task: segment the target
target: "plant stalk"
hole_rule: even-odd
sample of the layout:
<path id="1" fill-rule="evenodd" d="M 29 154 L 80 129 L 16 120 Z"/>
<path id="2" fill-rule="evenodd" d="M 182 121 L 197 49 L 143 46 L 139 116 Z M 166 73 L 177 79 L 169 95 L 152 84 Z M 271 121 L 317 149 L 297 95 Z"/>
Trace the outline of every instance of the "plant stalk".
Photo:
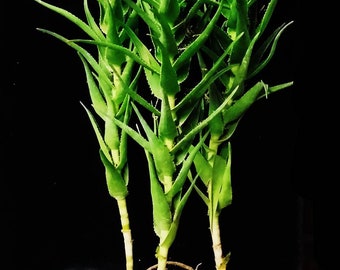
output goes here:
<path id="1" fill-rule="evenodd" d="M 223 257 L 223 251 L 221 239 L 220 224 L 219 217 L 220 213 L 219 211 L 213 212 L 209 211 L 209 215 L 212 215 L 211 219 L 210 230 L 212 242 L 212 245 L 214 256 L 216 270 L 226 270 L 229 256 L 228 254 L 226 258 Z M 209 162 L 213 167 L 214 159 L 214 155 L 218 154 L 218 149 L 220 145 L 219 135 L 212 135 L 210 140 L 209 143 L 209 149 L 211 150 L 208 154 L 208 158 Z M 210 190 L 209 199 L 212 200 L 211 188 Z"/>
<path id="2" fill-rule="evenodd" d="M 158 259 L 158 263 L 157 270 L 166 270 L 167 261 L 168 253 L 168 247 L 167 247 L 160 245 L 159 248 Z"/>
<path id="3" fill-rule="evenodd" d="M 215 214 L 212 219 L 211 230 L 210 228 L 212 240 L 212 245 L 214 254 L 215 264 L 216 270 L 226 270 L 227 264 L 223 257 L 222 245 L 221 241 L 220 232 L 219 218 L 219 214 Z"/>
<path id="4" fill-rule="evenodd" d="M 133 270 L 133 253 L 132 236 L 131 232 L 130 225 L 129 217 L 127 209 L 126 201 L 125 197 L 121 199 L 117 199 L 117 202 L 121 220 L 122 232 L 122 233 L 124 240 L 125 253 L 126 265 L 126 270 Z"/>

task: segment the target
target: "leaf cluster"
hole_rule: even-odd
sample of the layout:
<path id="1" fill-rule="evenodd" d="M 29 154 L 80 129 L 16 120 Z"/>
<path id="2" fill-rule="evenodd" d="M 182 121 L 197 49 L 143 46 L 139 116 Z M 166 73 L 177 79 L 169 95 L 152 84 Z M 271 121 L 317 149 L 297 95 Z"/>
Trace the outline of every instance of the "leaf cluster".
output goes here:
<path id="1" fill-rule="evenodd" d="M 160 246 L 169 249 L 175 238 L 182 212 L 192 190 L 196 190 L 209 209 L 210 221 L 232 202 L 231 173 L 231 147 L 230 140 L 242 117 L 254 102 L 275 92 L 290 86 L 292 82 L 271 86 L 256 78 L 272 59 L 280 36 L 292 22 L 283 24 L 267 35 L 267 27 L 276 7 L 277 0 L 268 1 L 259 12 L 257 0 L 97 0 L 99 7 L 99 19 L 93 16 L 86 0 L 83 6 L 86 17 L 84 21 L 62 8 L 37 0 L 40 4 L 64 17 L 84 31 L 89 39 L 69 39 L 55 32 L 44 29 L 39 30 L 55 37 L 76 50 L 84 66 L 93 109 L 84 106 L 99 142 L 101 159 L 105 168 L 109 193 L 115 198 L 125 198 L 128 192 L 127 135 L 135 140 L 145 151 L 150 177 L 150 183 L 153 206 L 154 229 L 160 240 Z M 141 129 L 132 127 L 129 122 L 132 114 L 136 115 Z M 94 46 L 97 50 L 96 56 L 84 48 L 85 44 Z M 204 191 L 195 184 L 198 178 L 203 182 Z M 161 257 L 167 254 L 157 254 Z"/>

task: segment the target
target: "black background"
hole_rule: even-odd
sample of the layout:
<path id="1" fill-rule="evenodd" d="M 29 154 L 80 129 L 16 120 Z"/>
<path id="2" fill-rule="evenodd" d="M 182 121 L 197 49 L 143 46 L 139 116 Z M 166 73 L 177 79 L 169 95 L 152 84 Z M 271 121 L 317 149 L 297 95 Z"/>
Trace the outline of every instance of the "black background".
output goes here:
<path id="1" fill-rule="evenodd" d="M 7 2 L 1 5 L 1 51 L 2 55 L 1 88 L 1 204 L 3 228 L 1 238 L 4 270 L 57 269 L 124 269 L 124 258 L 119 218 L 115 202 L 107 193 L 102 165 L 99 160 L 97 141 L 81 103 L 90 104 L 82 65 L 75 51 L 59 41 L 36 30 L 37 27 L 49 29 L 71 38 L 81 37 L 82 33 L 68 21 L 32 1 Z M 333 47 L 325 46 L 324 40 L 333 45 L 332 40 L 315 28 L 333 24 L 321 24 L 320 9 L 307 7 L 303 1 L 279 1 L 272 23 L 274 27 L 294 19 L 294 23 L 281 37 L 275 57 L 263 73 L 264 81 L 278 83 L 294 80 L 294 86 L 254 105 L 243 119 L 233 140 L 233 178 L 234 204 L 223 212 L 221 222 L 224 247 L 232 250 L 231 270 L 261 269 L 324 270 L 334 262 L 335 249 L 332 243 L 336 243 L 333 227 L 336 216 L 332 184 L 338 180 L 337 167 L 336 135 L 331 128 L 336 126 L 336 87 L 330 59 L 320 57 L 330 55 Z M 131 186 L 128 199 L 135 245 L 136 269 L 145 269 L 156 262 L 153 254 L 158 240 L 153 232 L 146 164 L 144 152 L 131 142 L 130 153 Z M 183 215 L 177 239 L 170 251 L 170 259 L 184 262 L 193 266 L 203 263 L 199 269 L 212 270 L 213 265 L 206 211 L 200 200 L 193 195 Z M 49 1 L 82 17 L 82 1 L 55 1 Z M 198 206 L 192 209 L 191 204 Z"/>

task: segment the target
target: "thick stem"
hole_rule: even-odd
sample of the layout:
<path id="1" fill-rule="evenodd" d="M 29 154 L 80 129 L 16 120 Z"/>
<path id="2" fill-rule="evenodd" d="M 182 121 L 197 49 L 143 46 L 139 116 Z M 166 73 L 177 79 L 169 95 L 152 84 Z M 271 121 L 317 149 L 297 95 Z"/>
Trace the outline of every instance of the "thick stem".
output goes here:
<path id="1" fill-rule="evenodd" d="M 216 215 L 214 215 L 212 219 L 212 221 L 211 228 L 210 228 L 212 240 L 214 256 L 216 269 L 218 270 L 222 270 L 227 268 L 224 266 L 223 268 L 223 254 L 221 241 L 220 234 L 219 217 Z"/>
<path id="2" fill-rule="evenodd" d="M 223 250 L 222 246 L 220 228 L 219 217 L 219 213 L 209 211 L 210 219 L 211 220 L 210 229 L 213 247 L 213 248 L 215 263 L 216 270 L 226 270 L 229 254 L 225 259 L 223 256 Z M 219 135 L 212 135 L 209 142 L 209 147 L 210 151 L 208 154 L 208 159 L 209 163 L 213 166 L 214 162 L 214 157 L 218 152 L 218 148 L 220 144 L 219 137 Z M 209 194 L 209 197 L 211 201 L 212 194 Z M 212 193 L 211 188 L 210 188 L 208 192 Z"/>
<path id="3" fill-rule="evenodd" d="M 125 198 L 121 199 L 117 199 L 117 202 L 121 219 L 122 233 L 124 240 L 125 251 L 126 265 L 126 270 L 133 270 L 133 253 L 132 236 L 130 226 L 129 217 L 127 209 L 126 200 Z"/>
<path id="4" fill-rule="evenodd" d="M 227 265 L 229 261 L 230 257 L 230 252 L 225 256 L 223 255 L 223 251 L 220 234 L 219 215 L 214 215 L 212 221 L 211 227 L 210 230 L 212 239 L 215 264 L 216 270 L 225 270 L 227 269 Z"/>
<path id="5" fill-rule="evenodd" d="M 164 270 L 168 269 L 166 268 L 168 256 L 169 247 L 166 245 L 161 244 L 165 241 L 162 241 L 165 239 L 169 232 L 167 231 L 162 231 L 161 233 L 159 249 L 157 253 L 157 257 L 158 263 L 157 270 Z"/>

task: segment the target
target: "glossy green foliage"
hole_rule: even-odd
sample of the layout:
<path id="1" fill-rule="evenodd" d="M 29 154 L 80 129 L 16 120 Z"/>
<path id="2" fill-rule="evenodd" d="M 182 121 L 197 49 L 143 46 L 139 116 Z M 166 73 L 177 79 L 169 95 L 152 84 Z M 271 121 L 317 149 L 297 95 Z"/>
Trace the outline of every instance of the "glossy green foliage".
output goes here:
<path id="1" fill-rule="evenodd" d="M 127 134 L 120 129 L 112 119 L 117 118 L 124 123 L 128 123 L 131 112 L 131 108 L 129 102 L 130 96 L 128 93 L 135 92 L 136 82 L 139 73 L 134 71 L 135 62 L 142 61 L 136 58 L 132 50 L 130 41 L 126 39 L 128 35 L 124 33 L 123 25 L 133 25 L 134 19 L 134 14 L 130 12 L 126 12 L 126 8 L 118 1 L 99 1 L 100 13 L 100 18 L 98 23 L 92 15 L 88 6 L 87 0 L 84 1 L 84 10 L 86 22 L 65 10 L 42 1 L 37 0 L 38 3 L 63 16 L 84 31 L 89 38 L 88 40 L 71 40 L 57 33 L 43 29 L 38 30 L 49 34 L 60 40 L 69 46 L 76 50 L 84 66 L 90 96 L 93 108 L 96 116 L 84 105 L 98 140 L 100 148 L 101 159 L 105 168 L 109 193 L 116 198 L 126 197 L 128 180 L 127 173 Z M 95 45 L 97 49 L 98 54 L 97 56 L 81 45 L 86 43 Z M 142 98 L 135 94 L 134 97 L 141 102 L 145 104 Z"/>
<path id="2" fill-rule="evenodd" d="M 127 164 L 127 135 L 136 141 L 145 151 L 150 179 L 150 192 L 152 197 L 154 229 L 160 240 L 158 252 L 166 252 L 157 255 L 159 259 L 167 259 L 167 251 L 175 239 L 182 211 L 193 189 L 197 191 L 208 208 L 211 228 L 223 209 L 232 203 L 231 163 L 232 159 L 231 139 L 242 117 L 256 101 L 273 93 L 291 86 L 292 82 L 270 86 L 257 77 L 274 56 L 279 37 L 291 23 L 285 23 L 268 33 L 267 27 L 277 4 L 277 0 L 269 0 L 261 9 L 257 0 L 135 0 L 97 0 L 99 8 L 99 18 L 93 18 L 87 0 L 83 0 L 86 22 L 65 10 L 42 1 L 35 0 L 40 4 L 61 15 L 84 31 L 88 39 L 69 39 L 52 31 L 41 29 L 76 50 L 84 66 L 93 111 L 84 105 L 100 145 L 100 157 L 105 168 L 108 190 L 112 197 L 119 198 L 126 196 L 128 179 Z M 137 127 L 132 127 L 128 121 L 133 113 L 138 121 Z M 97 50 L 96 56 L 88 51 L 84 45 L 93 45 Z M 204 186 L 196 184 L 199 178 Z"/>

